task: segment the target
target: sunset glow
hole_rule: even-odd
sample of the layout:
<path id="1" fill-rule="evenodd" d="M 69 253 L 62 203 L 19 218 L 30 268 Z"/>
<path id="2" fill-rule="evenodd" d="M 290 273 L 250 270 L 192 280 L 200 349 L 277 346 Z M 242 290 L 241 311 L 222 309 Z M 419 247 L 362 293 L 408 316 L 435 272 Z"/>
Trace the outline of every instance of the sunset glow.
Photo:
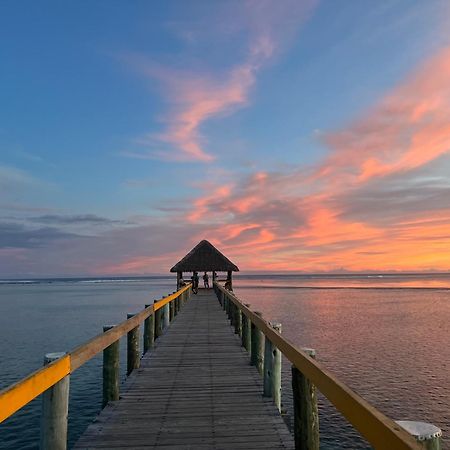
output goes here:
<path id="1" fill-rule="evenodd" d="M 450 17 L 446 2 L 402 2 L 389 8 L 370 2 L 363 13 L 354 1 L 337 14 L 338 5 L 315 2 L 229 1 L 203 7 L 200 1 L 190 10 L 181 3 L 176 11 L 162 4 L 156 18 L 151 16 L 152 5 L 133 7 L 125 18 L 125 31 L 112 36 L 108 26 L 118 18 L 109 10 L 97 38 L 94 34 L 66 36 L 74 55 L 67 55 L 56 42 L 53 49 L 45 49 L 45 43 L 20 36 L 27 53 L 23 63 L 16 62 L 7 43 L 2 43 L 6 70 L 2 84 L 12 92 L 4 104 L 0 126 L 0 277 L 164 273 L 197 242 L 205 238 L 222 250 L 245 271 L 450 271 L 450 41 L 444 27 Z M 80 73 L 86 89 L 62 67 L 88 67 L 92 58 L 95 66 Z M 38 94 L 28 92 L 35 69 Z M 53 50 L 57 56 L 56 69 L 47 57 Z M 326 17 L 336 20 L 326 30 L 322 25 Z M 31 55 L 45 52 L 41 63 Z M 132 37 L 125 36 L 128 27 L 136 31 Z M 55 100 L 44 104 L 41 94 Z M 11 3 L 10 15 L 19 14 Z M 69 29 L 77 26 L 67 18 Z"/>

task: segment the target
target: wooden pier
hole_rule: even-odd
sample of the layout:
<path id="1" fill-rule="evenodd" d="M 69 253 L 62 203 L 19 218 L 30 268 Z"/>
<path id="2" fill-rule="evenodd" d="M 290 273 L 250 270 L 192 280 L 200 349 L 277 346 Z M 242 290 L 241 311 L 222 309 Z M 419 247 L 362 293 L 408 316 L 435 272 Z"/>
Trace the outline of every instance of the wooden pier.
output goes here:
<path id="1" fill-rule="evenodd" d="M 93 424 L 89 426 L 74 448 L 79 450 L 129 448 L 150 449 L 159 448 L 168 450 L 175 449 L 294 449 L 294 441 L 272 400 L 262 396 L 263 387 L 261 377 L 255 367 L 249 364 L 249 358 L 238 337 L 230 326 L 213 290 L 201 290 L 193 296 L 175 319 L 166 333 L 158 340 L 154 350 L 143 356 L 140 366 L 128 379 L 118 401 L 109 403 Z"/>
<path id="2" fill-rule="evenodd" d="M 150 304 L 118 325 L 105 325 L 102 333 L 67 353 L 51 353 L 46 355 L 45 366 L 0 392 L 0 424 L 38 396 L 42 394 L 41 450 L 67 450 L 67 436 L 70 375 L 97 354 L 103 351 L 103 410 L 76 443 L 74 449 L 148 449 L 179 450 L 277 449 L 318 450 L 320 437 L 317 401 L 317 390 L 321 392 L 352 425 L 376 450 L 441 450 L 440 428 L 427 423 L 390 419 L 340 381 L 317 360 L 314 349 L 298 348 L 281 334 L 281 324 L 271 324 L 232 293 L 232 272 L 240 270 L 207 241 L 202 241 L 172 269 L 177 275 L 177 291 Z M 281 354 L 292 364 L 293 407 L 293 427 L 291 435 L 282 419 Z M 127 381 L 120 386 L 119 339 L 127 337 Z M 213 289 L 196 291 L 197 271 L 213 272 Z M 224 284 L 217 281 L 217 271 L 226 272 L 227 278 Z M 183 280 L 183 272 L 193 271 L 192 284 Z M 139 328 L 143 324 L 143 341 L 141 346 Z"/>

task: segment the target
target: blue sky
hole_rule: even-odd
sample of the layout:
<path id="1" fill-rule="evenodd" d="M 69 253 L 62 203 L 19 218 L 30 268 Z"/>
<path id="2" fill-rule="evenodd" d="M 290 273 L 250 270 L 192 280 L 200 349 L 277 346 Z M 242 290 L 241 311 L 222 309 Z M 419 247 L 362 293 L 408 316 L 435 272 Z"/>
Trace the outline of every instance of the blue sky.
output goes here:
<path id="1" fill-rule="evenodd" d="M 316 243 L 310 233 L 318 208 L 309 207 L 311 193 L 328 192 L 329 224 L 347 230 L 351 222 L 341 205 L 349 192 L 322 179 L 303 186 L 285 181 L 291 178 L 304 177 L 355 145 L 351 142 L 335 144 L 336 136 L 347 135 L 361 121 L 365 121 L 382 102 L 400 90 L 432 57 L 446 61 L 449 8 L 447 1 L 404 1 L 286 2 L 224 0 L 216 2 L 147 1 L 39 2 L 2 2 L 0 6 L 0 220 L 3 237 L 0 243 L 0 276 L 31 276 L 163 272 L 201 238 L 208 238 L 251 269 L 298 270 L 380 270 L 380 261 L 364 257 L 368 243 L 365 231 L 359 244 L 344 245 L 347 253 L 328 258 L 343 241 L 342 234 Z M 412 186 L 424 177 L 405 146 L 403 155 L 388 156 L 381 162 L 377 153 L 368 155 L 362 165 L 376 161 L 378 166 L 403 162 L 400 180 L 385 180 Z M 439 159 L 438 167 L 447 164 L 447 141 L 443 139 L 434 157 L 419 164 L 429 177 L 433 172 L 433 198 L 445 199 L 445 176 L 429 165 Z M 448 268 L 438 249 L 431 255 L 414 255 L 415 266 L 410 267 L 399 260 L 384 268 L 432 270 Z M 445 83 L 436 82 L 424 95 L 446 97 Z M 258 173 L 268 177 L 270 184 L 249 195 Z M 400 222 L 397 217 L 377 231 L 389 233 Z M 375 225 L 363 218 L 357 224 L 359 232 Z M 445 221 L 448 205 L 442 204 L 439 219 Z M 359 258 L 360 265 L 347 264 L 353 256 Z M 431 112 L 436 116 L 444 112 L 440 106 Z M 330 198 L 331 189 L 337 189 L 337 198 Z M 384 170 L 377 177 L 394 176 Z M 275 184 L 279 191 L 266 195 Z M 298 216 L 286 213 L 298 208 Z M 403 260 L 412 257 L 405 249 Z M 407 124 L 397 132 L 402 136 Z"/>

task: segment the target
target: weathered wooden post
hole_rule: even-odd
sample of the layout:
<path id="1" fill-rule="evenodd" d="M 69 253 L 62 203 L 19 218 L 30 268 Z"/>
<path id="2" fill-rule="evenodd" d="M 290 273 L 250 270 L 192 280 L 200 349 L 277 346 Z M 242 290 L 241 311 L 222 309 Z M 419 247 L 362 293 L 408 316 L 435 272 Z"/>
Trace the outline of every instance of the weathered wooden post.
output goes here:
<path id="1" fill-rule="evenodd" d="M 235 334 L 237 334 L 240 336 L 241 336 L 242 328 L 242 314 L 240 309 L 238 305 L 235 305 L 234 324 L 235 330 Z"/>
<path id="2" fill-rule="evenodd" d="M 263 395 L 267 397 L 272 397 L 277 408 L 281 413 L 281 351 L 275 346 L 272 343 L 266 336 L 265 339 L 264 368 L 264 390 Z M 281 323 L 275 323 L 271 326 L 281 334 Z"/>
<path id="3" fill-rule="evenodd" d="M 229 315 L 230 325 L 231 326 L 233 327 L 234 326 L 235 318 L 235 310 L 236 306 L 232 300 L 230 299 Z"/>
<path id="4" fill-rule="evenodd" d="M 120 368 L 119 361 L 119 340 L 116 341 L 103 350 L 103 390 L 102 407 L 104 408 L 109 401 L 115 401 L 119 399 L 119 378 L 120 374 L 119 372 Z M 103 333 L 113 328 L 116 325 L 103 326 Z"/>
<path id="5" fill-rule="evenodd" d="M 261 376 L 263 374 L 264 354 L 264 339 L 263 334 L 257 327 L 253 322 L 251 325 L 251 365 L 257 366 L 256 367 Z M 258 311 L 253 312 L 258 316 L 262 317 L 262 313 Z"/>
<path id="6" fill-rule="evenodd" d="M 231 270 L 227 272 L 227 282 L 229 282 L 228 287 L 229 285 L 229 290 L 233 290 L 232 285 L 232 272 Z"/>
<path id="7" fill-rule="evenodd" d="M 45 391 L 42 395 L 42 411 L 40 437 L 40 450 L 66 450 L 67 446 L 67 433 L 68 415 L 69 393 L 70 376 L 67 375 L 54 385 Z M 64 356 L 64 352 L 49 353 L 44 356 L 44 366 Z"/>
<path id="8" fill-rule="evenodd" d="M 156 338 L 160 337 L 163 333 L 163 325 L 162 312 L 162 308 L 158 308 L 154 313 L 155 317 L 155 338 Z M 154 300 L 154 306 L 155 308 L 159 300 Z"/>
<path id="9" fill-rule="evenodd" d="M 292 366 L 292 381 L 293 395 L 294 417 L 294 428 L 295 450 L 319 450 L 319 421 L 317 399 L 317 394 L 315 385 L 307 378 L 294 366 Z M 315 358 L 316 353 L 314 349 L 310 349 L 304 348 L 303 351 L 308 354 L 311 358 Z"/>
<path id="10" fill-rule="evenodd" d="M 145 319 L 144 324 L 144 330 L 143 343 L 144 353 L 145 353 L 154 346 L 155 334 L 155 312 L 154 312 L 150 316 Z M 145 305 L 146 309 L 152 305 Z"/>
<path id="11" fill-rule="evenodd" d="M 170 322 L 170 308 L 169 304 L 165 304 L 163 308 L 163 328 L 165 329 L 169 326 Z"/>
<path id="12" fill-rule="evenodd" d="M 398 424 L 414 437 L 423 447 L 424 450 L 441 450 L 442 444 L 441 440 L 442 434 L 442 430 L 432 424 L 418 421 L 409 421 L 399 420 L 395 422 Z"/>
<path id="13" fill-rule="evenodd" d="M 131 330 L 127 334 L 127 375 L 130 375 L 133 370 L 140 367 L 139 342 L 139 326 L 137 326 Z M 131 318 L 136 314 L 131 314 L 127 314 L 127 319 Z"/>
<path id="14" fill-rule="evenodd" d="M 174 312 L 175 306 L 175 300 L 172 300 L 169 304 L 169 322 L 172 322 L 175 315 L 175 310 Z"/>
<path id="15" fill-rule="evenodd" d="M 242 316 L 242 345 L 250 354 L 251 350 L 251 322 L 248 317 L 244 314 Z M 243 304 L 249 309 L 250 305 L 251 304 Z"/>

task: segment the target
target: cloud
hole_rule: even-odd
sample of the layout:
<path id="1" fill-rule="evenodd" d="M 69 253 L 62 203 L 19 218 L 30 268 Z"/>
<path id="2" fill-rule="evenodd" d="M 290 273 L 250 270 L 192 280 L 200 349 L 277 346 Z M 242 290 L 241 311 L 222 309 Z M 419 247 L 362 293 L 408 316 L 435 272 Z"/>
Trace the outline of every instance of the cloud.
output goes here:
<path id="1" fill-rule="evenodd" d="M 39 186 L 43 185 L 43 182 L 34 177 L 27 172 L 23 170 L 10 166 L 4 165 L 0 165 L 0 193 L 4 196 L 13 191 L 19 190 L 30 187 L 35 186 Z"/>
<path id="2" fill-rule="evenodd" d="M 30 218 L 28 220 L 39 223 L 55 225 L 106 225 L 127 224 L 128 222 L 120 220 L 116 220 L 107 218 L 92 214 L 70 215 L 64 215 L 48 214 L 46 215 L 38 216 Z"/>
<path id="3" fill-rule="evenodd" d="M 0 248 L 5 249 L 31 249 L 41 247 L 46 247 L 51 243 L 65 239 L 79 237 L 78 235 L 71 233 L 64 232 L 58 229 L 50 227 L 31 229 L 25 226 L 14 223 L 0 223 Z"/>
<path id="4" fill-rule="evenodd" d="M 319 173 L 324 176 L 342 176 L 346 181 L 363 182 L 374 177 L 379 177 L 420 167 L 442 155 L 450 152 L 450 124 L 448 120 L 450 116 L 450 46 L 440 51 L 428 60 L 403 83 L 397 87 L 361 118 L 359 118 L 343 130 L 326 134 L 324 141 L 334 151 L 321 167 Z"/>
<path id="5" fill-rule="evenodd" d="M 249 103 L 250 92 L 255 84 L 257 74 L 261 68 L 267 64 L 306 19 L 313 7 L 315 1 L 297 2 L 287 0 L 280 3 L 265 1 L 238 2 L 231 5 L 228 11 L 218 8 L 218 16 L 208 18 L 207 28 L 213 36 L 203 36 L 204 39 L 212 39 L 225 31 L 222 26 L 214 27 L 210 24 L 233 22 L 233 33 L 240 46 L 247 47 L 246 54 L 242 61 L 222 70 L 218 73 L 205 70 L 189 71 L 161 65 L 138 54 L 128 54 L 124 59 L 151 80 L 157 80 L 162 88 L 163 94 L 170 106 L 169 111 L 162 120 L 165 126 L 162 132 L 149 134 L 138 139 L 136 143 L 151 150 L 128 150 L 122 155 L 137 158 L 161 158 L 176 161 L 197 161 L 210 162 L 215 159 L 214 155 L 206 149 L 207 141 L 201 130 L 202 125 L 210 119 L 227 115 Z M 189 32 L 189 42 L 193 42 L 193 33 Z M 240 43 L 245 38 L 245 44 Z"/>
<path id="6" fill-rule="evenodd" d="M 450 128 L 447 121 L 450 116 L 450 48 L 445 48 L 426 61 L 368 111 L 341 130 L 321 134 L 329 149 L 329 155 L 314 167 L 299 167 L 277 172 L 262 172 L 238 178 L 224 186 L 218 185 L 196 200 L 189 220 L 206 225 L 210 234 L 233 257 L 244 262 L 248 269 L 297 270 L 337 270 L 344 267 L 350 270 L 407 270 L 450 269 L 450 182 L 448 176 L 450 165 Z"/>

